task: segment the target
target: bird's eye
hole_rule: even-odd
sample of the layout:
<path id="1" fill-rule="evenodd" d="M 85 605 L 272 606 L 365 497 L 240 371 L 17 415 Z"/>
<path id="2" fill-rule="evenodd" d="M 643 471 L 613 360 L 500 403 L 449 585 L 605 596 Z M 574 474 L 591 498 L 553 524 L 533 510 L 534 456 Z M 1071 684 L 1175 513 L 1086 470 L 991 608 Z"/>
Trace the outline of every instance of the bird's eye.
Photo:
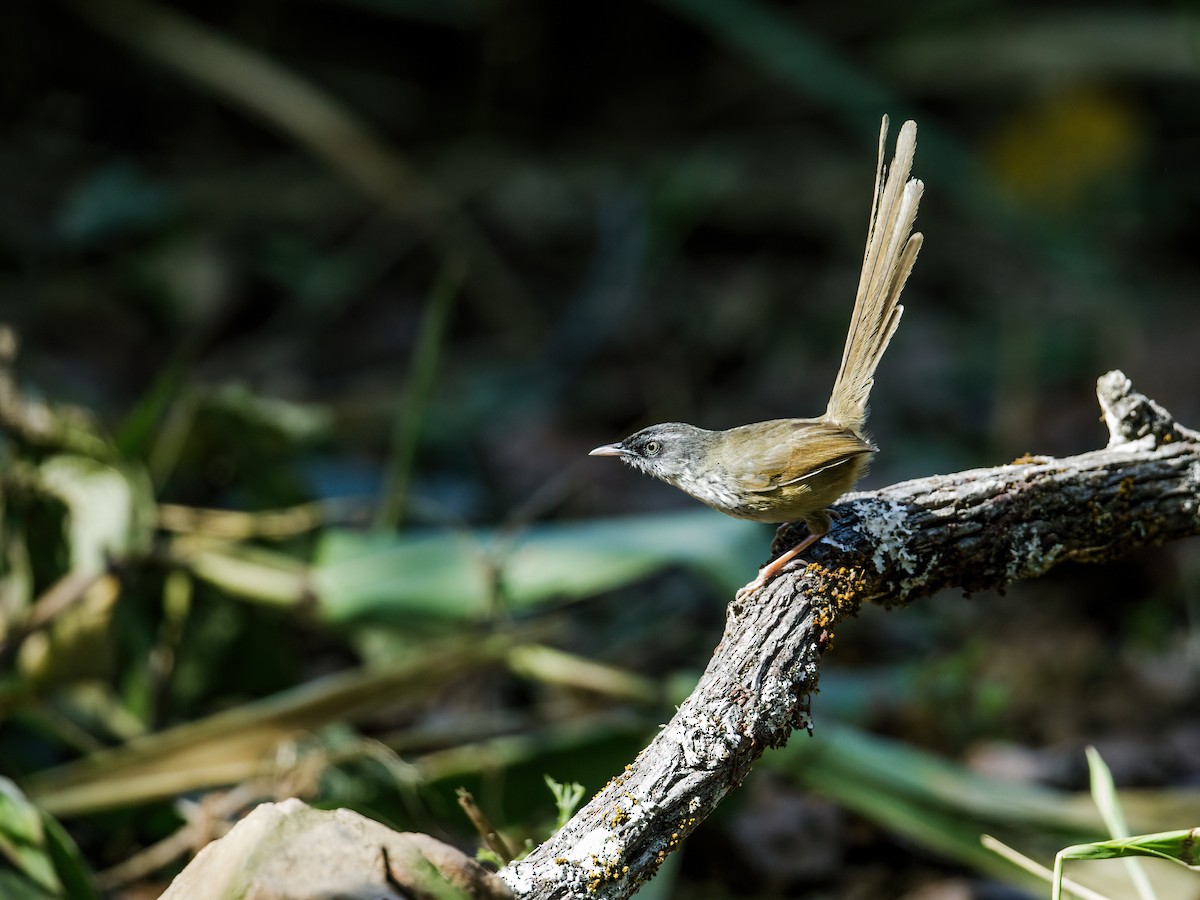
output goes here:
<path id="1" fill-rule="evenodd" d="M 662 448 L 662 443 L 656 440 L 651 440 L 646 443 L 644 447 L 644 451 L 647 456 L 655 456 L 659 454 Z"/>

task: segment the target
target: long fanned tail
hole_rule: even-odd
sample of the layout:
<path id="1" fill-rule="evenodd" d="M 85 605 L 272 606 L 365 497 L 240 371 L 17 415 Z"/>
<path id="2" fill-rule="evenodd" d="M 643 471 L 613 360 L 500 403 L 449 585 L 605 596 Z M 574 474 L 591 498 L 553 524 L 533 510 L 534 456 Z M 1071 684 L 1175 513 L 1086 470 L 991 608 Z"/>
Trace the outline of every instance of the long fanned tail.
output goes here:
<path id="1" fill-rule="evenodd" d="M 890 168 L 883 165 L 889 118 L 884 116 L 881 127 L 873 203 L 862 270 L 846 344 L 826 414 L 827 418 L 861 435 L 866 418 L 869 397 L 876 369 L 899 323 L 903 310 L 899 298 L 922 244 L 923 235 L 912 232 L 924 183 L 909 176 L 915 152 L 916 124 L 908 120 L 901 128 Z"/>

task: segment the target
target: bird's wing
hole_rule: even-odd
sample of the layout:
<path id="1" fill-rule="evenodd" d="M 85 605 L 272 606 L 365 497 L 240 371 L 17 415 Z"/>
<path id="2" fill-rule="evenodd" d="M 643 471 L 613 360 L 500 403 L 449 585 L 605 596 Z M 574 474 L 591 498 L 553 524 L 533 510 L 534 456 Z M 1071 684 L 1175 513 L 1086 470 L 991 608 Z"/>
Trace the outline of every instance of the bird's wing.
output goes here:
<path id="1" fill-rule="evenodd" d="M 783 486 L 800 483 L 826 470 L 873 451 L 874 447 L 844 428 L 819 420 L 781 420 L 772 424 L 772 429 L 762 431 L 760 451 L 755 457 L 744 461 L 745 470 L 729 473 L 743 490 L 751 492 L 768 492 Z"/>

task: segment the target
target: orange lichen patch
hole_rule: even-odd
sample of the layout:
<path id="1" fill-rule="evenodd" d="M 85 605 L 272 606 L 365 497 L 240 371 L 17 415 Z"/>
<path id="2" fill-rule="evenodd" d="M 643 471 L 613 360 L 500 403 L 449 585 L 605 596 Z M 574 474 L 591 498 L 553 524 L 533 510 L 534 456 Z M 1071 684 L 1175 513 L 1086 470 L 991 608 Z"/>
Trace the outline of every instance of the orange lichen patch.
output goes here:
<path id="1" fill-rule="evenodd" d="M 857 612 L 860 604 L 859 598 L 865 594 L 870 587 L 859 568 L 839 566 L 828 568 L 812 563 L 805 573 L 818 576 L 817 591 L 827 603 L 815 612 L 814 621 L 824 629 Z"/>
<path id="2" fill-rule="evenodd" d="M 1038 463 L 1042 458 L 1028 452 L 1027 452 L 1012 461 L 1010 465 L 1018 465 Z"/>
<path id="3" fill-rule="evenodd" d="M 614 807 L 612 814 L 609 820 L 610 827 L 615 828 L 629 821 L 632 808 L 639 805 L 639 801 L 632 793 L 626 792 L 622 796 L 629 804 L 630 809 L 624 809 L 618 805 Z"/>
<path id="4" fill-rule="evenodd" d="M 589 893 L 595 893 L 603 884 L 614 881 L 623 876 L 628 874 L 629 870 L 628 865 L 619 865 L 615 862 L 601 863 L 596 856 L 592 854 L 591 859 L 593 867 L 589 876 L 588 887 Z"/>

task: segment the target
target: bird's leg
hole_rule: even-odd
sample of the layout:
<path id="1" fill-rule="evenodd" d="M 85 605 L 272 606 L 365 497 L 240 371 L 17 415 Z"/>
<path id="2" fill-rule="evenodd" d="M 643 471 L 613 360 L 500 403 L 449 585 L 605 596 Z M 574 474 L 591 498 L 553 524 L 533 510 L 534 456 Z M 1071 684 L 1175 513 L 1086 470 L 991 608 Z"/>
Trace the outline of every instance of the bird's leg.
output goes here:
<path id="1" fill-rule="evenodd" d="M 809 535 L 793 547 L 779 555 L 761 568 L 756 578 L 737 592 L 736 599 L 740 601 L 763 587 L 773 578 L 790 562 L 827 533 L 837 516 L 832 510 L 824 510 L 804 520 L 809 529 Z"/>
<path id="2" fill-rule="evenodd" d="M 738 590 L 735 598 L 739 601 L 743 600 L 749 595 L 765 586 L 767 582 L 777 575 L 788 563 L 822 537 L 822 534 L 811 534 L 802 541 L 761 568 L 755 580 Z"/>

